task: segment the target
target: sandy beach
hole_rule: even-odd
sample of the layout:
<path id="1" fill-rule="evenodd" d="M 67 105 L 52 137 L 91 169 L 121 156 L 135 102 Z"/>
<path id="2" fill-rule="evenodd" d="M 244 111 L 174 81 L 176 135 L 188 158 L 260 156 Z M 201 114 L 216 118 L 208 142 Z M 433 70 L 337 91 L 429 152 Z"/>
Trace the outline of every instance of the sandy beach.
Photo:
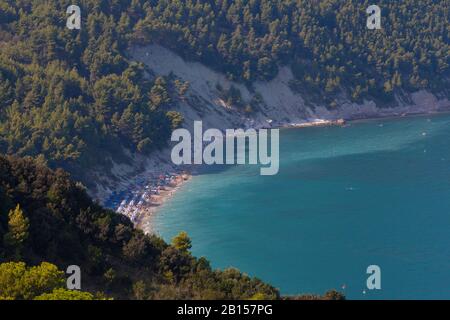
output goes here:
<path id="1" fill-rule="evenodd" d="M 119 213 L 129 217 L 136 227 L 147 233 L 155 232 L 151 226 L 151 219 L 161 205 L 171 198 L 180 187 L 191 178 L 190 172 L 182 171 L 184 172 L 159 173 L 161 174 L 152 173 L 148 173 L 135 179 L 134 183 L 130 185 L 129 189 L 124 191 L 112 194 L 108 201 L 107 206 Z"/>
<path id="2" fill-rule="evenodd" d="M 334 126 L 342 126 L 346 124 L 346 121 L 343 119 L 332 120 L 322 119 L 314 119 L 300 123 L 294 123 L 286 126 L 284 127 L 291 128 L 302 128 L 313 127 Z"/>
<path id="3" fill-rule="evenodd" d="M 158 209 L 176 193 L 184 183 L 188 182 L 192 177 L 191 173 L 187 170 L 171 172 L 161 172 L 155 171 L 146 172 L 132 179 L 127 189 L 119 192 L 114 192 L 105 203 L 107 207 L 127 216 L 135 225 L 146 233 L 156 233 L 152 225 L 152 219 L 157 213 Z M 343 126 L 350 122 L 363 121 L 361 120 L 350 120 L 346 121 L 342 119 L 334 120 L 315 119 L 300 123 L 294 123 L 282 127 L 287 128 L 298 129 L 302 128 L 330 126 Z M 412 115 L 402 114 L 400 117 L 411 116 L 419 116 L 439 114 L 440 113 L 427 112 L 429 113 L 411 114 Z M 390 118 L 388 115 L 363 119 L 367 121 L 383 118 Z"/>

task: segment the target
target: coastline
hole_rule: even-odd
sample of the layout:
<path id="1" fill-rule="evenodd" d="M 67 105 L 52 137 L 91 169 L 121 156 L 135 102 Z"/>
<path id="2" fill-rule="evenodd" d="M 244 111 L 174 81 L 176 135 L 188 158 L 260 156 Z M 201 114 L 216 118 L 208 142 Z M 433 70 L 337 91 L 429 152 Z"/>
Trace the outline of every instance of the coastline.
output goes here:
<path id="1" fill-rule="evenodd" d="M 153 218 L 157 214 L 159 209 L 185 184 L 189 182 L 193 174 L 193 170 L 187 167 L 181 170 L 170 172 L 163 172 L 156 170 L 152 170 L 138 175 L 131 179 L 128 188 L 120 192 L 113 192 L 105 203 L 105 205 L 119 213 L 126 215 L 135 225 L 146 233 L 154 234 L 157 233 L 152 223 Z M 351 122 L 372 121 L 382 119 L 397 119 L 409 117 L 422 117 L 446 114 L 450 114 L 450 110 L 441 110 L 439 111 L 417 112 L 398 114 L 378 114 L 377 116 L 361 117 L 357 117 L 353 119 L 339 119 L 335 120 L 321 119 L 313 119 L 300 123 L 292 123 L 287 125 L 279 126 L 278 129 L 301 129 L 315 127 L 340 126 L 344 127 Z"/>
<path id="2" fill-rule="evenodd" d="M 252 91 L 243 84 L 230 80 L 225 75 L 197 62 L 187 61 L 172 51 L 156 44 L 132 47 L 129 52 L 131 59 L 142 63 L 153 71 L 147 75 L 150 80 L 157 76 L 173 76 L 190 84 L 183 99 L 177 101 L 172 109 L 181 113 L 184 119 L 183 128 L 193 131 L 193 122 L 201 119 L 205 128 L 217 128 L 221 130 L 228 128 L 253 128 L 257 130 L 262 128 L 297 129 L 312 127 L 345 126 L 355 121 L 367 121 L 385 118 L 396 118 L 410 116 L 424 116 L 450 112 L 450 102 L 447 97 L 439 96 L 425 90 L 420 90 L 412 93 L 402 92 L 395 93 L 395 103 L 390 107 L 380 107 L 372 100 L 353 102 L 347 98 L 345 94 L 340 95 L 337 101 L 338 107 L 331 109 L 323 105 L 308 105 L 300 94 L 292 91 L 290 81 L 295 78 L 290 67 L 281 67 L 276 78 L 269 81 L 255 81 Z M 144 196 L 147 185 L 154 187 L 154 179 L 147 179 L 148 175 L 156 176 L 168 174 L 179 175 L 183 170 L 190 175 L 197 172 L 197 168 L 192 166 L 176 167 L 170 160 L 170 146 L 147 156 L 128 152 L 129 163 L 115 164 L 110 172 L 99 176 L 100 169 L 93 172 L 96 182 L 96 188 L 92 194 L 99 202 L 114 210 L 119 209 L 121 201 L 127 200 L 122 208 L 135 224 L 146 232 L 154 232 L 151 221 L 161 206 L 175 194 L 181 185 L 175 187 L 168 193 L 163 190 L 160 198 Z M 226 89 L 233 87 L 239 90 L 243 101 L 250 103 L 257 92 L 261 97 L 261 103 L 251 116 L 243 113 L 229 105 L 222 99 L 217 84 Z M 111 203 L 110 199 L 116 195 L 115 203 Z M 139 205 L 143 195 L 145 201 Z"/>
<path id="3" fill-rule="evenodd" d="M 315 119 L 311 121 L 307 122 L 299 123 L 294 123 L 287 125 L 280 126 L 279 129 L 297 129 L 315 127 L 343 126 L 353 123 L 386 119 L 386 120 L 390 119 L 394 120 L 397 119 L 417 117 L 436 116 L 450 114 L 450 106 L 449 108 L 438 110 L 423 111 L 398 113 L 381 113 L 377 115 L 372 115 L 365 117 L 361 116 L 353 117 L 346 119 L 342 118 L 335 120 L 319 119 Z"/>
<path id="4" fill-rule="evenodd" d="M 168 173 L 147 172 L 135 178 L 130 184 L 130 188 L 117 193 L 114 191 L 106 202 L 106 206 L 128 217 L 136 227 L 142 230 L 146 233 L 154 233 L 151 223 L 151 219 L 156 213 L 158 209 L 178 191 L 181 186 L 191 179 L 192 175 L 187 171 L 180 171 Z"/>
<path id="5" fill-rule="evenodd" d="M 450 114 L 450 107 L 448 108 L 439 110 L 435 110 L 414 112 L 408 112 L 400 114 L 381 114 L 377 116 L 367 117 L 356 118 L 352 119 L 349 119 L 345 122 L 356 122 L 371 121 L 383 119 L 387 119 L 385 120 L 391 119 L 396 120 L 394 119 L 408 118 L 419 117 L 434 116 Z"/>
<path id="6" fill-rule="evenodd" d="M 283 128 L 303 128 L 314 127 L 335 126 L 343 126 L 346 124 L 346 120 L 342 119 L 333 120 L 319 119 L 312 119 L 314 120 L 302 123 L 295 123 L 280 127 Z"/>

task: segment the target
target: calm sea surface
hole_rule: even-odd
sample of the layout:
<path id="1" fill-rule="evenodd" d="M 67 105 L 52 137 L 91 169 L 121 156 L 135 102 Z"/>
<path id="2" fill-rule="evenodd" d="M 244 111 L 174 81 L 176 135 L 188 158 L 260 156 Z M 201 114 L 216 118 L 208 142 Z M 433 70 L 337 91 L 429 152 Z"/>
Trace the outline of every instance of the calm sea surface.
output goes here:
<path id="1" fill-rule="evenodd" d="M 280 173 L 275 176 L 259 176 L 259 166 L 237 166 L 222 170 L 214 170 L 195 177 L 164 205 L 153 221 L 157 231 L 166 241 L 182 230 L 187 231 L 193 241 L 193 253 L 197 256 L 206 256 L 214 267 L 224 268 L 232 266 L 272 284 L 285 294 L 306 293 L 322 293 L 331 288 L 341 290 L 351 299 L 373 299 L 450 298 L 450 115 L 358 122 L 353 122 L 349 126 L 282 130 L 280 136 Z M 366 289 L 367 267 L 374 264 L 381 267 L 381 290 Z"/>

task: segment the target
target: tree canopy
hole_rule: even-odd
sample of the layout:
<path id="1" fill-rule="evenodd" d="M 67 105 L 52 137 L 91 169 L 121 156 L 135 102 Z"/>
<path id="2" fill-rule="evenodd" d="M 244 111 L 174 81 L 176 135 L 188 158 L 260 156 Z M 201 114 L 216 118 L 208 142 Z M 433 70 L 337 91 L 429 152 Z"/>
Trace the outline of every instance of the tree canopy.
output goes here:
<path id="1" fill-rule="evenodd" d="M 37 266 L 31 267 L 27 267 L 25 263 L 21 262 L 11 262 L 0 264 L 0 299 L 32 299 L 40 295 L 51 291 L 55 288 L 65 286 L 64 276 L 64 272 L 60 271 L 55 265 L 44 262 Z"/>
<path id="2" fill-rule="evenodd" d="M 65 284 L 65 275 L 61 270 L 66 270 L 69 265 L 78 264 L 82 273 L 82 289 L 89 288 L 94 292 L 101 291 L 111 298 L 168 299 L 180 298 L 189 299 L 247 299 L 258 293 L 269 299 L 279 298 L 279 291 L 258 279 L 250 277 L 236 270 L 213 270 L 206 259 L 193 257 L 189 251 L 191 241 L 186 234 L 182 234 L 172 247 L 155 235 L 147 235 L 136 229 L 127 217 L 105 209 L 94 203 L 79 185 L 69 180 L 69 175 L 61 170 L 52 171 L 43 164 L 31 159 L 7 158 L 0 156 L 0 295 L 5 299 L 23 299 L 90 298 L 90 295 L 61 291 Z M 5 234 L 18 232 L 22 236 L 24 230 L 11 223 L 7 214 L 14 211 L 9 216 L 26 216 L 28 237 L 21 237 L 21 254 L 18 258 L 13 251 L 5 250 Z"/>
<path id="3" fill-rule="evenodd" d="M 370 30 L 366 27 L 367 15 L 366 10 L 372 2 L 365 0 L 241 0 L 237 1 L 215 0 L 181 1 L 162 0 L 143 5 L 142 19 L 136 23 L 133 36 L 138 44 L 143 41 L 154 42 L 173 49 L 187 58 L 201 61 L 227 74 L 234 79 L 249 82 L 256 80 L 269 80 L 275 77 L 279 66 L 285 65 L 292 66 L 297 81 L 292 85 L 303 93 L 311 95 L 311 91 L 333 96 L 343 91 L 355 100 L 365 97 L 390 99 L 393 91 L 427 89 L 437 92 L 448 91 L 450 66 L 450 30 L 448 22 L 450 14 L 450 3 L 444 0 L 406 1 L 381 0 L 376 3 L 381 9 L 382 30 Z"/>
<path id="4" fill-rule="evenodd" d="M 131 46 L 155 43 L 174 50 L 187 59 L 196 60 L 224 73 L 230 78 L 251 85 L 254 80 L 269 80 L 275 77 L 280 66 L 291 66 L 295 76 L 290 86 L 309 98 L 324 100 L 333 108 L 335 97 L 343 93 L 355 101 L 368 97 L 388 102 L 399 92 L 425 89 L 448 96 L 450 56 L 449 2 L 444 0 L 402 1 L 380 0 L 377 4 L 382 8 L 382 30 L 367 30 L 366 25 L 368 0 L 238 0 L 202 0 L 190 1 L 168 0 L 149 1 L 143 0 L 85 0 L 81 2 L 82 30 L 69 30 L 66 26 L 68 1 L 0 0 L 0 152 L 45 159 L 51 167 L 62 167 L 87 183 L 86 168 L 110 164 L 110 159 L 120 162 L 126 160 L 125 148 L 135 152 L 146 154 L 165 145 L 171 130 L 179 126 L 184 119 L 172 108 L 186 92 L 187 86 L 176 79 L 155 78 L 150 69 L 129 59 L 128 50 Z M 238 95 L 229 92 L 230 99 L 239 104 Z M 244 110 L 250 114 L 253 108 L 247 105 Z"/>
<path id="5" fill-rule="evenodd" d="M 124 149 L 139 153 L 146 154 L 165 145 L 172 128 L 179 126 L 182 121 L 175 111 L 171 110 L 172 104 L 180 95 L 174 84 L 161 78 L 152 79 L 146 76 L 144 66 L 129 60 L 126 55 L 127 44 L 131 31 L 127 12 L 133 7 L 128 1 L 84 1 L 83 8 L 84 17 L 82 30 L 69 30 L 65 24 L 68 1 L 33 1 L 29 0 L 13 1 L 0 0 L 0 153 L 45 159 L 51 167 L 64 167 L 82 180 L 89 182 L 85 169 L 98 165 L 108 165 L 110 159 L 120 162 L 126 160 Z M 123 13 L 118 16 L 112 14 L 111 9 Z"/>

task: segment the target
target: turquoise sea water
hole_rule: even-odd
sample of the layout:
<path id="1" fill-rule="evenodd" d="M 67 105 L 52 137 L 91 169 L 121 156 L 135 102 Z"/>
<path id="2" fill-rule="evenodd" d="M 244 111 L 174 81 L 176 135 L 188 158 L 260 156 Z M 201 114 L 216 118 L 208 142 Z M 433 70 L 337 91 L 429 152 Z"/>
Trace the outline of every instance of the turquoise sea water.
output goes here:
<path id="1" fill-rule="evenodd" d="M 206 256 L 215 268 L 234 267 L 273 284 L 285 294 L 306 293 L 322 293 L 331 288 L 341 290 L 351 299 L 412 299 L 450 298 L 450 115 L 356 122 L 344 127 L 334 127 L 282 130 L 280 137 L 280 173 L 275 176 L 259 176 L 259 166 L 237 166 L 196 176 L 162 208 L 154 220 L 156 231 L 168 241 L 181 230 L 187 231 L 193 240 L 193 253 L 197 256 Z M 373 264 L 381 266 L 381 290 L 367 290 L 366 285 L 366 268 Z"/>

